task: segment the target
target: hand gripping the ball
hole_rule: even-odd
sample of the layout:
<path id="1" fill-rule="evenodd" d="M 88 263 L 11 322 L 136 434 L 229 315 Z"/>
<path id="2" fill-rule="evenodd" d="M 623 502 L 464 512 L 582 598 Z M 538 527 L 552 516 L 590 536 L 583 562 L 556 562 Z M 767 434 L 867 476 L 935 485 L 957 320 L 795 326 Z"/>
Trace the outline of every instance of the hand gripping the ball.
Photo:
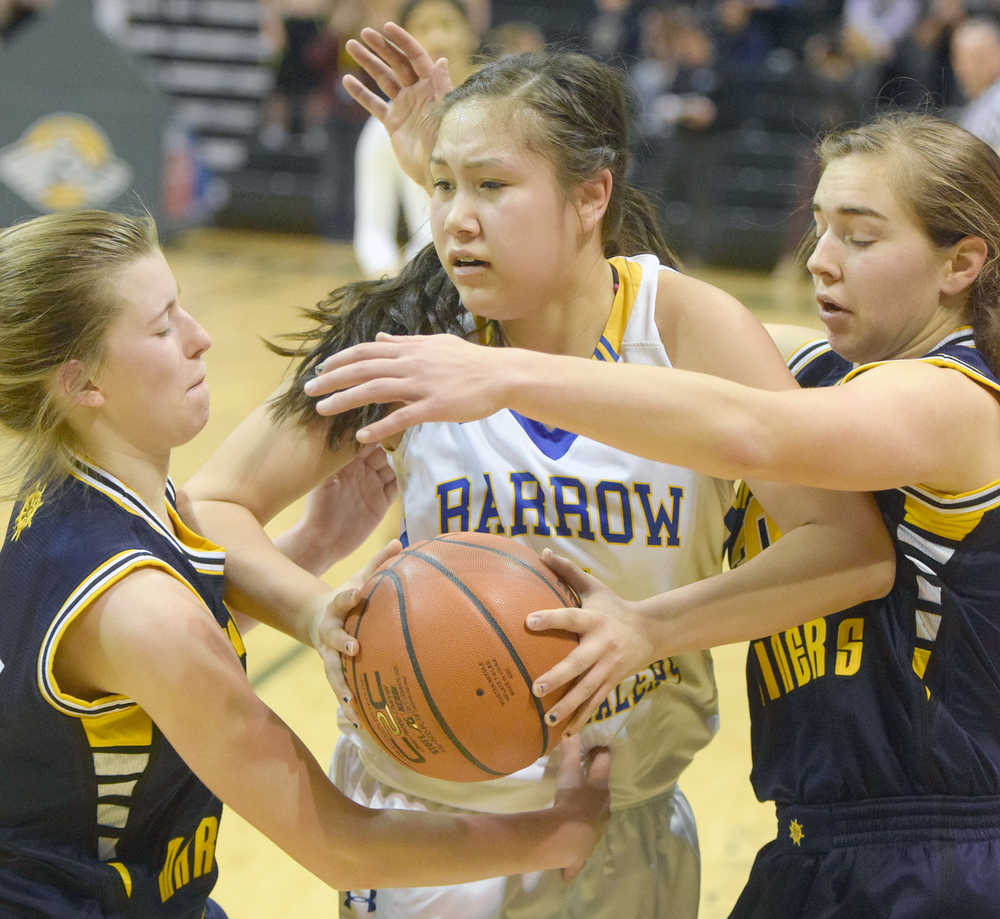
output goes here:
<path id="1" fill-rule="evenodd" d="M 379 565 L 400 552 L 403 547 L 398 539 L 393 539 L 373 556 L 363 568 L 350 577 L 334 595 L 330 601 L 319 610 L 310 623 L 309 634 L 312 645 L 322 658 L 328 682 L 342 703 L 345 716 L 357 724 L 358 717 L 351 707 L 351 694 L 343 674 L 341 655 L 355 656 L 359 651 L 358 641 L 344 630 L 344 621 L 360 602 L 360 589 Z"/>
<path id="2" fill-rule="evenodd" d="M 658 656 L 644 629 L 645 623 L 635 604 L 619 597 L 598 579 L 584 572 L 572 562 L 545 548 L 542 560 L 575 591 L 581 600 L 581 607 L 539 611 L 526 618 L 527 627 L 534 631 L 557 629 L 578 633 L 579 643 L 565 658 L 536 679 L 534 686 L 535 696 L 543 697 L 569 684 L 568 692 L 546 714 L 549 724 L 564 723 L 564 734 L 577 734 L 618 683 L 647 666 Z"/>

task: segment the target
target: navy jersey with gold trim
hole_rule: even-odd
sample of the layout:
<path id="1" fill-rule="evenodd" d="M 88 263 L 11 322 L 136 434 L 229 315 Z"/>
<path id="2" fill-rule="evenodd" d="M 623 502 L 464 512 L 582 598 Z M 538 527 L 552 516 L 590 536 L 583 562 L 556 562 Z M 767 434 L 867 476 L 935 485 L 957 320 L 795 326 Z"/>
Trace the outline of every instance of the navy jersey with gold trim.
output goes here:
<path id="1" fill-rule="evenodd" d="M 174 525 L 170 531 L 126 485 L 95 467 L 80 463 L 75 475 L 52 492 L 36 491 L 14 508 L 0 560 L 0 591 L 4 609 L 0 621 L 0 837 L 0 916 L 66 917 L 200 917 L 217 874 L 214 852 L 222 804 L 191 772 L 143 710 L 120 694 L 87 701 L 70 696 L 57 683 L 54 665 L 65 630 L 104 590 L 138 567 L 154 567 L 177 579 L 202 600 L 243 660 L 243 644 L 222 599 L 224 552 L 187 529 L 175 514 L 173 485 L 168 484 L 166 503 Z"/>
<path id="2" fill-rule="evenodd" d="M 877 492 L 875 497 L 897 548 L 897 578 L 889 596 L 750 642 L 747 666 L 753 754 L 752 784 L 760 800 L 826 804 L 863 798 L 935 794 L 972 796 L 1000 794 L 1000 494 L 1000 480 L 965 494 L 943 494 L 919 485 Z M 740 564 L 781 535 L 743 484 L 728 519 L 730 564 Z M 865 371 L 870 365 L 854 369 L 824 342 L 812 342 L 795 352 L 788 362 L 802 386 L 835 385 Z M 1000 385 L 975 347 L 969 328 L 950 334 L 921 360 L 955 369 L 981 385 L 1000 392 Z"/>

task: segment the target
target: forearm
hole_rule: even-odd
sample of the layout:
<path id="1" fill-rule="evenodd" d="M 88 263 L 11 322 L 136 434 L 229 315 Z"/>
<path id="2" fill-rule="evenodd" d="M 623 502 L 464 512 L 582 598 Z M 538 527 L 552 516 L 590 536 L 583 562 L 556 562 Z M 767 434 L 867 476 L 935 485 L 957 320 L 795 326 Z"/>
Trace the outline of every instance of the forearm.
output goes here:
<path id="1" fill-rule="evenodd" d="M 498 350 L 499 363 L 493 377 L 503 404 L 547 425 L 560 427 L 608 444 L 622 450 L 662 462 L 685 466 L 722 479 L 750 478 L 768 463 L 775 427 L 768 417 L 767 397 L 777 395 L 704 374 L 665 368 L 623 364 L 609 364 L 518 349 Z"/>
<path id="2" fill-rule="evenodd" d="M 349 801 L 334 787 L 304 745 L 267 707 L 259 703 L 259 711 L 239 734 L 228 739 L 234 754 L 242 749 L 240 776 L 219 769 L 217 792 L 224 801 L 314 874 L 336 889 L 438 885 L 565 866 L 573 856 L 569 825 L 550 809 L 516 815 L 468 815 L 368 809 Z"/>
<path id="3" fill-rule="evenodd" d="M 895 564 L 883 534 L 846 533 L 840 526 L 812 522 L 795 528 L 757 556 L 734 569 L 645 600 L 636 605 L 645 622 L 649 639 L 660 653 L 667 655 L 694 651 L 769 635 L 884 595 L 891 588 Z"/>
<path id="4" fill-rule="evenodd" d="M 196 510 L 200 525 L 205 535 L 226 548 L 226 600 L 254 620 L 267 624 L 310 646 L 309 625 L 315 615 L 334 595 L 333 588 L 281 552 L 249 510 L 230 501 L 196 501 Z"/>

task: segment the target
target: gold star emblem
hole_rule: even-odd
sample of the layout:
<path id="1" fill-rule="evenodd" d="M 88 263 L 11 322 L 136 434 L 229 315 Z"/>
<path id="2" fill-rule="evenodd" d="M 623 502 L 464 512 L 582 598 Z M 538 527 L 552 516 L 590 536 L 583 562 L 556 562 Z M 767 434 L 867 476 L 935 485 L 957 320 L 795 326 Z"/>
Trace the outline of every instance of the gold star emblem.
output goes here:
<path id="1" fill-rule="evenodd" d="M 14 532 L 11 537 L 15 541 L 19 540 L 22 531 L 30 527 L 32 522 L 33 517 L 37 511 L 43 504 L 43 498 L 44 486 L 40 489 L 37 489 L 29 494 L 24 501 L 16 519 Z"/>
<path id="2" fill-rule="evenodd" d="M 800 846 L 802 840 L 805 836 L 803 828 L 796 819 L 792 819 L 789 828 L 789 835 L 795 845 Z"/>

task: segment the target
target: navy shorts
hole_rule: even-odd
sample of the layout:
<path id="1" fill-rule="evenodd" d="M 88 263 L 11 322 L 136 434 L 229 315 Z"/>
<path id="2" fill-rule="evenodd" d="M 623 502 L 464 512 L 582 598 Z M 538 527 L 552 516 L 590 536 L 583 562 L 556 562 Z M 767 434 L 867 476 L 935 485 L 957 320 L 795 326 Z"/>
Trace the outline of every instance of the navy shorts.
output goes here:
<path id="1" fill-rule="evenodd" d="M 729 919 L 996 919 L 1000 914 L 1000 797 L 955 798 L 930 796 L 874 800 L 836 805 L 778 806 L 778 836 L 758 853 L 748 881 Z"/>

